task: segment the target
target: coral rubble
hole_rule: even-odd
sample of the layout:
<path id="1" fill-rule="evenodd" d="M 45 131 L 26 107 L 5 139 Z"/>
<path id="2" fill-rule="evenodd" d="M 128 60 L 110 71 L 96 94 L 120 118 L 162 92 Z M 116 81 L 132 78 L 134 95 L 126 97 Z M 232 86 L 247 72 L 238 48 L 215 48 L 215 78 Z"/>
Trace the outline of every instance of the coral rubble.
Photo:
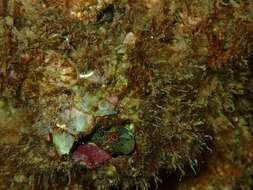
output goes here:
<path id="1" fill-rule="evenodd" d="M 147 190 L 166 183 L 173 185 L 179 190 L 218 190 L 251 189 L 253 169 L 253 114 L 253 2 L 249 0 L 70 0 L 0 0 L 0 132 L 1 136 L 0 145 L 0 189 L 129 189 L 133 188 Z M 174 181 L 165 182 L 164 172 L 166 176 L 174 176 Z"/>

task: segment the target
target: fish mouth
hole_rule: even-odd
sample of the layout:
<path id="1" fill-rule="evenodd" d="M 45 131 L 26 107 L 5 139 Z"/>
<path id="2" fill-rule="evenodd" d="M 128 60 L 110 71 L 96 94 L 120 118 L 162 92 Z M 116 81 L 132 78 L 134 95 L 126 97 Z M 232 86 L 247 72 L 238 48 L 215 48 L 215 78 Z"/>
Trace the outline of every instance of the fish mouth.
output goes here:
<path id="1" fill-rule="evenodd" d="M 96 144 L 92 143 L 87 143 L 89 144 L 84 144 L 78 145 L 75 151 L 73 152 L 72 157 L 73 160 L 75 164 L 76 163 L 84 165 L 88 168 L 90 169 L 94 169 L 99 166 L 101 165 L 108 160 L 112 159 L 111 158 L 111 155 L 97 146 Z"/>

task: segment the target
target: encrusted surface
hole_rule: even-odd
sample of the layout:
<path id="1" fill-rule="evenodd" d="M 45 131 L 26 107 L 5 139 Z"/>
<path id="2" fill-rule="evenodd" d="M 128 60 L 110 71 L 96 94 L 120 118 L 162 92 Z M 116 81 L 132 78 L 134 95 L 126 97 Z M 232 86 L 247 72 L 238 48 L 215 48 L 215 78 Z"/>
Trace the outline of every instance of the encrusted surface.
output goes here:
<path id="1" fill-rule="evenodd" d="M 173 177 L 165 182 L 179 190 L 216 190 L 251 189 L 252 185 L 253 140 L 252 136 L 253 118 L 253 63 L 253 5 L 252 1 L 232 0 L 194 0 L 190 1 L 180 0 L 65 0 L 59 1 L 39 0 L 0 0 L 0 136 L 0 189 L 61 189 L 65 187 L 69 189 L 128 189 L 132 188 L 153 189 L 155 185 L 160 183 L 164 173 Z M 103 149 L 103 155 L 94 168 L 73 162 L 72 156 L 79 147 L 85 147 L 94 142 L 101 147 L 87 151 L 93 153 L 88 160 L 94 160 L 98 150 Z"/>

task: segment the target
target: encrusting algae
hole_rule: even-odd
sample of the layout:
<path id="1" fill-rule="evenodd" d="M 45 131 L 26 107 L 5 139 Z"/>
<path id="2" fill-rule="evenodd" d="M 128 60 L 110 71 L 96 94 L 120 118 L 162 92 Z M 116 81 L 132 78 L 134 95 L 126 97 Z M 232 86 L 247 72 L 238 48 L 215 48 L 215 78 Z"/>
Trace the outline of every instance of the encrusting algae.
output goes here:
<path id="1" fill-rule="evenodd" d="M 43 0 L 0 0 L 0 149 L 0 189 L 144 189 L 160 188 L 165 184 L 179 190 L 236 190 L 252 189 L 253 133 L 253 65 L 253 2 L 238 0 L 194 0 L 190 1 L 182 0 Z"/>

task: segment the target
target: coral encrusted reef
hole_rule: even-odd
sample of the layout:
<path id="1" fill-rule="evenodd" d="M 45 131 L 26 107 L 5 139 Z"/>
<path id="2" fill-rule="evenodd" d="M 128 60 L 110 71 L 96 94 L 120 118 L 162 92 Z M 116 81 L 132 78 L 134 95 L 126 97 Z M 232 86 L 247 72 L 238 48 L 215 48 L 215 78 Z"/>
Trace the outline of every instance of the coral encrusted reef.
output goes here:
<path id="1" fill-rule="evenodd" d="M 144 190 L 160 189 L 183 190 L 251 190 L 253 186 L 253 0 L 0 0 L 0 176 L 0 189 L 24 189 L 117 190 L 137 189 Z"/>

